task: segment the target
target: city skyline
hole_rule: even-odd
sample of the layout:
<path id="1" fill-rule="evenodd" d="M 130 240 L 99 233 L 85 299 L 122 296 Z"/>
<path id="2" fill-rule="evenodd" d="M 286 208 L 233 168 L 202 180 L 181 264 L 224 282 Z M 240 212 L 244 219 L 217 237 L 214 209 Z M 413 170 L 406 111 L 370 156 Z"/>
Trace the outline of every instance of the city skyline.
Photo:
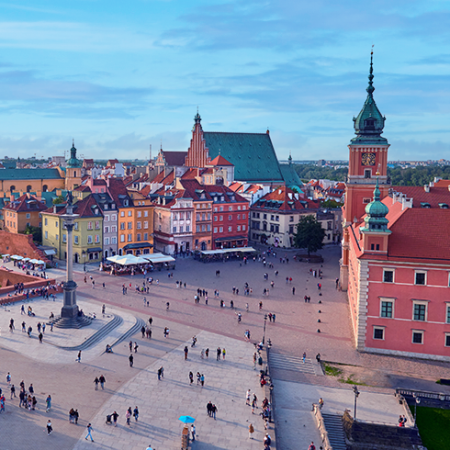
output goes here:
<path id="1" fill-rule="evenodd" d="M 279 159 L 286 160 L 290 151 L 294 160 L 310 159 L 313 154 L 325 159 L 344 159 L 348 151 L 346 146 L 354 134 L 352 118 L 358 114 L 365 99 L 371 46 L 375 43 L 374 64 L 375 99 L 381 112 L 387 118 L 384 135 L 391 145 L 390 154 L 393 160 L 449 159 L 450 139 L 446 125 L 449 115 L 446 86 L 450 57 L 445 48 L 450 36 L 448 29 L 449 10 L 440 2 L 399 1 L 394 5 L 387 1 L 364 5 L 351 1 L 344 3 L 279 1 L 249 2 L 195 0 L 190 3 L 170 0 L 134 1 L 131 6 L 115 1 L 81 1 L 64 6 L 54 0 L 0 4 L 2 15 L 0 38 L 3 54 L 0 61 L 2 120 L 0 150 L 2 156 L 45 156 L 62 155 L 70 148 L 73 137 L 81 155 L 91 158 L 123 157 L 123 151 L 131 158 L 148 159 L 150 144 L 155 155 L 161 144 L 165 150 L 187 150 L 194 116 L 198 106 L 205 131 L 223 131 L 264 133 L 268 127 Z"/>

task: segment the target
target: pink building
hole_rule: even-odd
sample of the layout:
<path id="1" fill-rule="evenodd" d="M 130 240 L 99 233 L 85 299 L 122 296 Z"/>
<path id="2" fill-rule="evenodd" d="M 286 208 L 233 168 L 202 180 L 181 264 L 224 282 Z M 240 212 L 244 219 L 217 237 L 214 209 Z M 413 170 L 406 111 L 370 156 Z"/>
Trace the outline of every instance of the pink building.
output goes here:
<path id="1" fill-rule="evenodd" d="M 345 225 L 341 264 L 341 287 L 348 290 L 348 298 L 356 348 L 362 351 L 450 361 L 450 194 L 448 186 L 437 187 L 432 184 L 421 187 L 391 187 L 387 176 L 387 140 L 381 137 L 385 119 L 380 113 L 373 98 L 372 64 L 367 99 L 361 112 L 355 120 L 356 137 L 349 146 L 352 163 L 349 168 L 346 202 L 343 209 Z M 373 189 L 373 199 L 366 200 L 368 189 Z"/>

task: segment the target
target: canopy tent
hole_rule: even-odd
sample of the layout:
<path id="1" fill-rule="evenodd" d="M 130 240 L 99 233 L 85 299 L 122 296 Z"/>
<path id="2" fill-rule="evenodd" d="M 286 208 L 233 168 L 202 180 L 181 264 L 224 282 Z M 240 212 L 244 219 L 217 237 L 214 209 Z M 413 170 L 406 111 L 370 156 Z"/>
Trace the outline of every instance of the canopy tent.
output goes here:
<path id="1" fill-rule="evenodd" d="M 146 259 L 132 255 L 131 254 L 129 255 L 124 255 L 114 261 L 116 264 L 126 266 L 130 265 L 143 264 L 148 264 L 148 262 Z"/>
<path id="2" fill-rule="evenodd" d="M 25 262 L 30 261 L 30 258 L 24 258 L 23 257 L 22 262 Z"/>
<path id="3" fill-rule="evenodd" d="M 2 258 L 9 257 L 11 256 L 9 254 L 5 254 L 1 256 L 4 257 Z"/>
<path id="4" fill-rule="evenodd" d="M 15 255 L 11 256 L 11 259 L 18 260 L 22 260 L 23 258 L 23 257 L 18 255 Z"/>
<path id="5" fill-rule="evenodd" d="M 38 260 L 34 259 L 33 259 L 29 261 L 31 264 L 38 264 Z"/>
<path id="6" fill-rule="evenodd" d="M 115 256 L 111 256 L 107 258 L 106 259 L 111 262 L 115 262 L 120 259 L 124 257 L 120 255 L 113 255 Z"/>
<path id="7" fill-rule="evenodd" d="M 36 263 L 36 264 L 41 265 L 45 265 L 46 263 L 44 261 L 40 260 L 39 259 Z"/>
<path id="8" fill-rule="evenodd" d="M 256 252 L 255 248 L 249 247 L 243 247 L 241 248 L 233 248 L 221 249 L 213 250 L 201 251 L 202 255 L 213 255 L 230 253 L 237 252 L 247 253 Z"/>
<path id="9" fill-rule="evenodd" d="M 158 263 L 166 263 L 173 262 L 177 261 L 172 257 L 161 253 L 157 253 L 155 254 L 151 254 L 143 256 L 148 260 L 152 262 L 153 264 Z"/>

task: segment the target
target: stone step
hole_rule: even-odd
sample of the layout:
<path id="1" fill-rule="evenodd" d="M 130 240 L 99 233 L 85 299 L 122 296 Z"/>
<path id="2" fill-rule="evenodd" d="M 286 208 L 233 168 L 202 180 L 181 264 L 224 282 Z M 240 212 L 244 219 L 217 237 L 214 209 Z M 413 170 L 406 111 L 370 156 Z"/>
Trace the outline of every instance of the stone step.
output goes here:
<path id="1" fill-rule="evenodd" d="M 114 315 L 113 319 L 106 324 L 95 333 L 92 335 L 81 344 L 76 346 L 70 347 L 59 347 L 65 350 L 74 351 L 85 350 L 99 342 L 104 339 L 104 337 L 108 335 L 111 331 L 119 326 L 123 323 L 123 318 L 117 315 Z"/>
<path id="2" fill-rule="evenodd" d="M 315 365 L 310 358 L 306 358 L 304 364 L 301 357 L 292 356 L 284 355 L 280 353 L 273 352 L 271 349 L 269 357 L 269 363 L 270 369 L 289 370 L 303 373 L 316 374 L 316 369 Z"/>
<path id="3" fill-rule="evenodd" d="M 327 414 L 322 413 L 323 418 L 326 431 L 327 431 L 329 440 L 333 450 L 346 450 L 347 446 L 345 440 L 345 435 L 343 429 L 342 418 L 343 417 L 339 415 Z"/>
<path id="4" fill-rule="evenodd" d="M 111 346 L 111 348 L 112 348 L 137 333 L 141 331 L 142 326 L 145 326 L 145 322 L 144 320 L 140 318 L 136 318 L 136 322 L 134 326 L 129 329 L 129 330 L 117 339 Z"/>

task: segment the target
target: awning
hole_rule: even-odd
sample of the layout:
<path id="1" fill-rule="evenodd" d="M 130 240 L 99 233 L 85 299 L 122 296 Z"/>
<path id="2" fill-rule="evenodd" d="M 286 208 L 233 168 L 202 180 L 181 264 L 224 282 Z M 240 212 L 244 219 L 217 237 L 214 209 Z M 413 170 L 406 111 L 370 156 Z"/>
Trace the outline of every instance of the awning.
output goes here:
<path id="1" fill-rule="evenodd" d="M 124 250 L 138 249 L 145 248 L 152 248 L 153 246 L 153 245 L 147 242 L 141 242 L 139 243 L 135 243 L 129 244 L 124 247 Z"/>
<path id="2" fill-rule="evenodd" d="M 221 249 L 202 251 L 201 253 L 204 255 L 225 254 L 228 253 L 240 252 L 243 253 L 252 252 L 256 252 L 255 248 L 249 247 L 239 247 L 237 248 L 231 248 Z"/>
<path id="3" fill-rule="evenodd" d="M 249 238 L 246 236 L 232 236 L 230 237 L 226 237 L 216 238 L 215 241 L 217 242 L 230 241 L 241 240 L 245 240 Z"/>
<path id="4" fill-rule="evenodd" d="M 156 263 L 164 263 L 173 262 L 177 261 L 172 257 L 161 253 L 158 253 L 154 254 L 144 255 L 143 257 L 148 260 L 155 264 Z"/>
<path id="5" fill-rule="evenodd" d="M 48 250 L 44 250 L 44 252 L 47 256 L 56 255 L 56 251 L 54 249 L 50 249 Z"/>
<path id="6" fill-rule="evenodd" d="M 86 251 L 89 253 L 98 252 L 102 252 L 102 248 L 101 247 L 98 247 L 94 248 L 90 248 Z"/>

